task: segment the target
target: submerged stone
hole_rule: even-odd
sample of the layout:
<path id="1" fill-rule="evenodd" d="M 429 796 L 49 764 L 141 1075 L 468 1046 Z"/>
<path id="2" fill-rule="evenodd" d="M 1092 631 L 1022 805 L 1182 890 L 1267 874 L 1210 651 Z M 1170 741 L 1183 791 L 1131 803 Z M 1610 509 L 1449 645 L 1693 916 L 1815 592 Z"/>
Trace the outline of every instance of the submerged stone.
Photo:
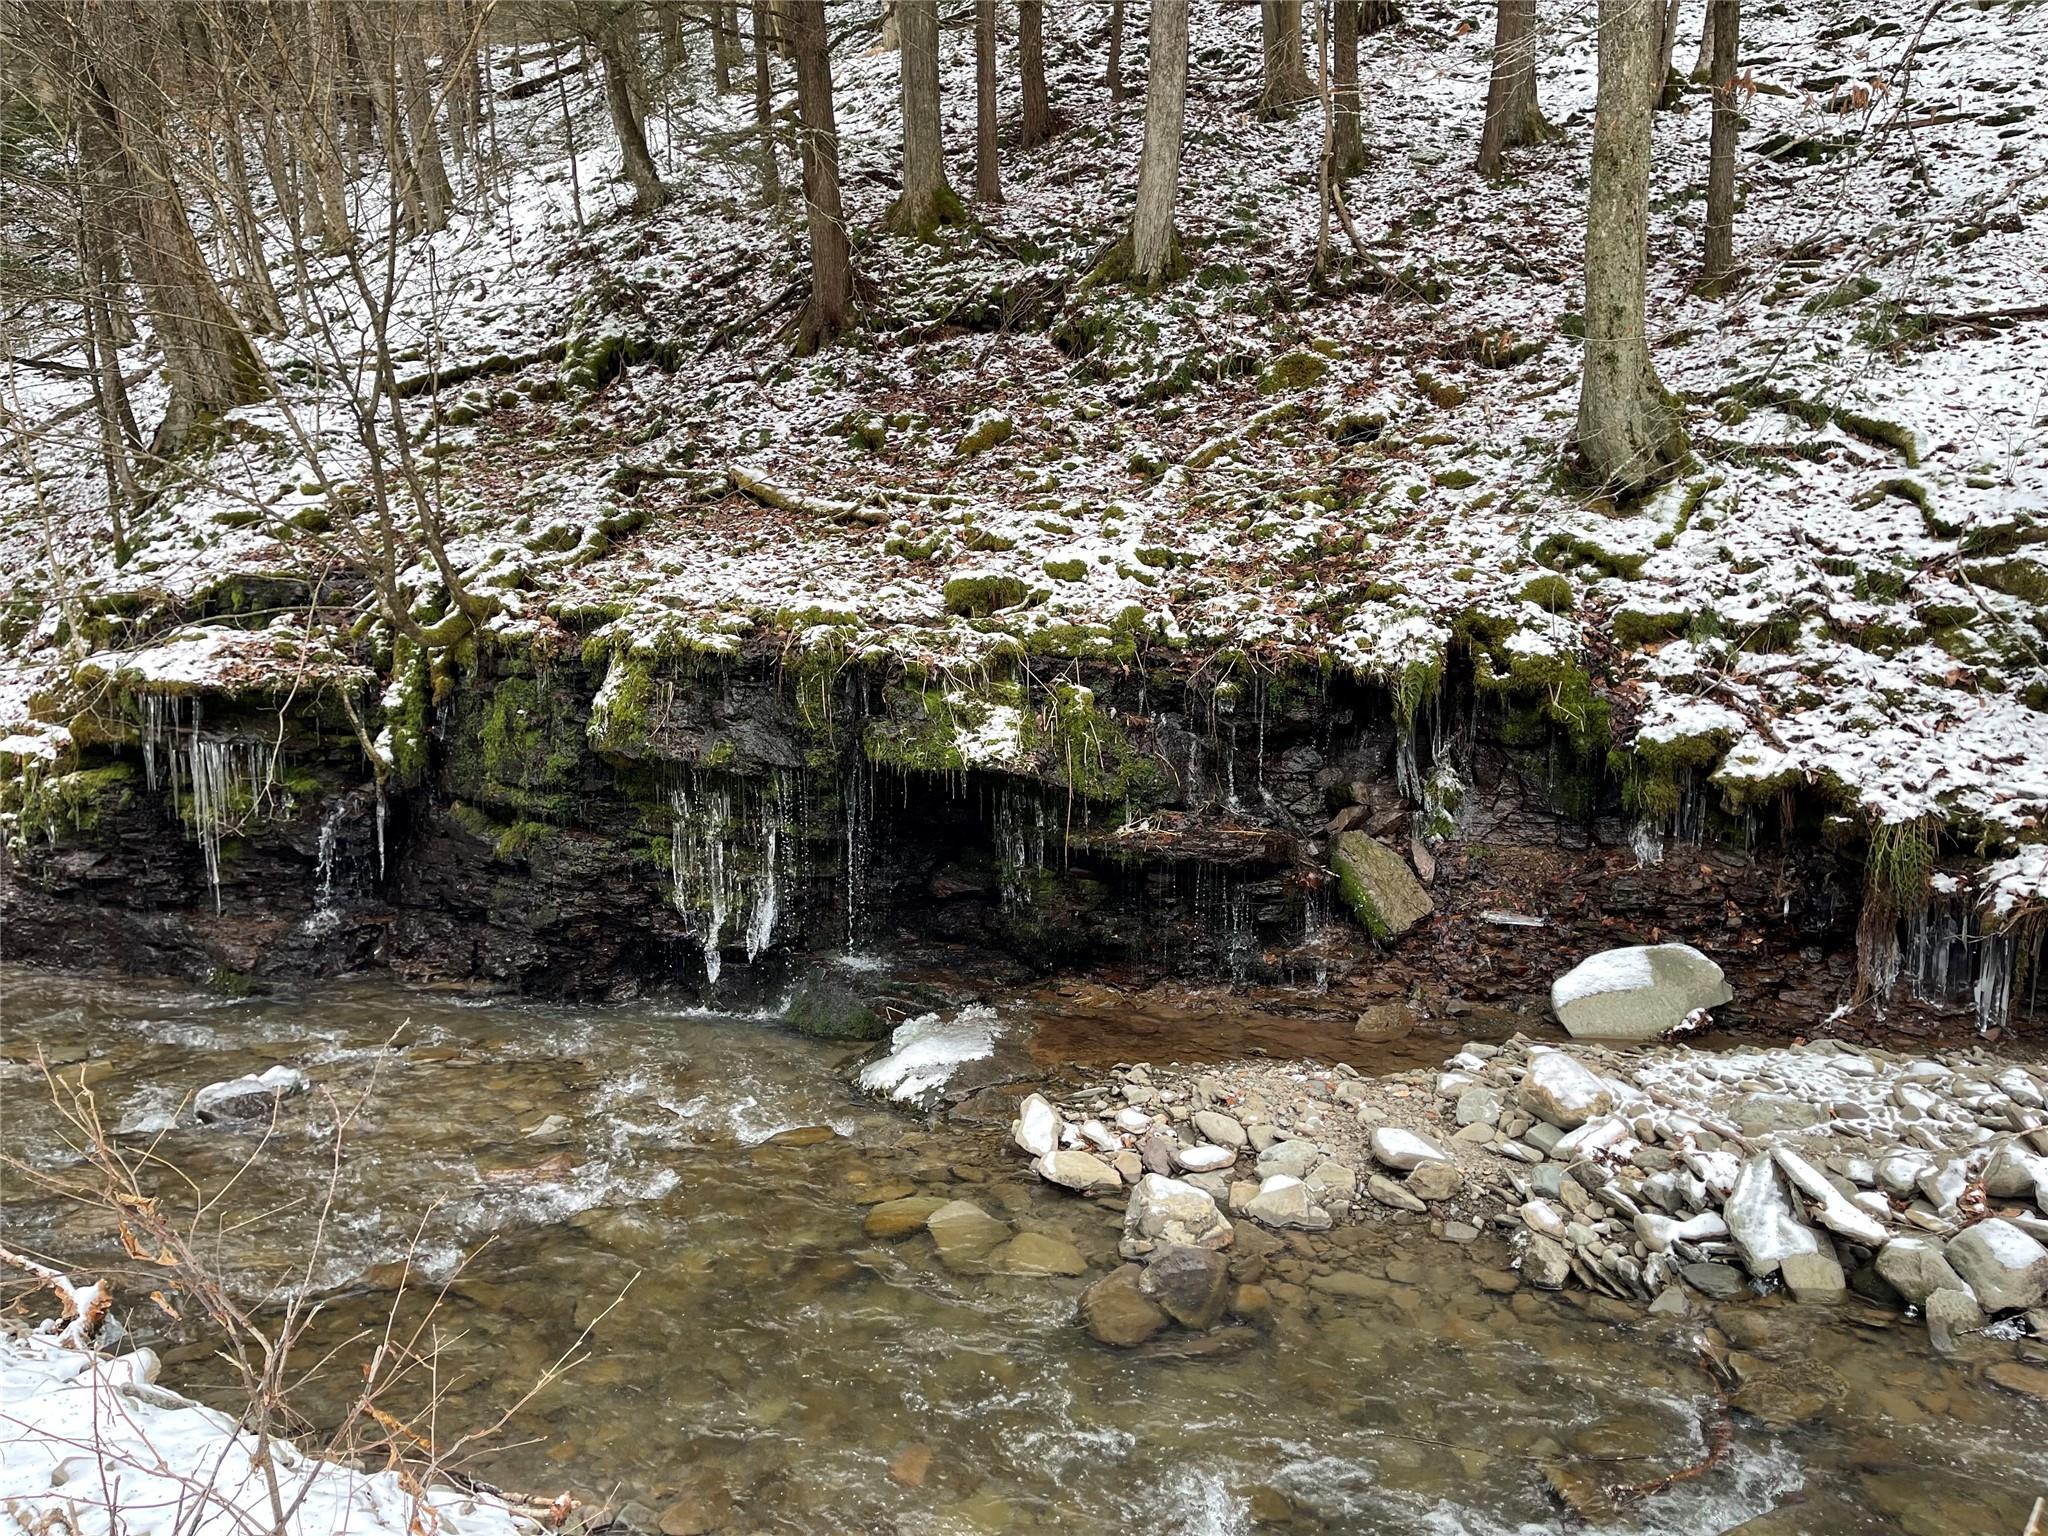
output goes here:
<path id="1" fill-rule="evenodd" d="M 1115 1347 L 1127 1348 L 1142 1344 L 1164 1329 L 1170 1320 L 1165 1309 L 1139 1289 L 1143 1271 L 1138 1264 L 1125 1264 L 1092 1284 L 1083 1295 L 1080 1306 L 1081 1321 L 1096 1341 Z"/>
<path id="2" fill-rule="evenodd" d="M 1734 996 L 1718 964 L 1686 944 L 1662 944 L 1609 950 L 1588 958 L 1552 984 L 1552 1009 L 1571 1036 L 1613 1039 L 1654 1039 L 1669 1033 L 1696 1012 L 1728 1003 Z"/>
<path id="3" fill-rule="evenodd" d="M 790 998 L 785 1017 L 793 1029 L 810 1038 L 841 1041 L 867 1041 L 883 1039 L 890 1033 L 890 1025 L 861 998 L 829 977 L 814 973 L 799 983 Z"/>

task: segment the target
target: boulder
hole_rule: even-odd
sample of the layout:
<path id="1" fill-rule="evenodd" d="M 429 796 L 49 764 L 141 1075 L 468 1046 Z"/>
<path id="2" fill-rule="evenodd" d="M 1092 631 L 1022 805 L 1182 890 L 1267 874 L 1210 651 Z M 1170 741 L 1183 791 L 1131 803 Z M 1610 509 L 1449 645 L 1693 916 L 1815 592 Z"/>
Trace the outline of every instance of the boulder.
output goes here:
<path id="1" fill-rule="evenodd" d="M 1082 1194 L 1113 1193 L 1123 1189 L 1123 1182 L 1116 1170 L 1091 1153 L 1079 1150 L 1053 1150 L 1037 1158 L 1033 1165 L 1035 1171 L 1046 1181 Z"/>
<path id="2" fill-rule="evenodd" d="M 1220 1320 L 1229 1302 L 1231 1290 L 1228 1260 L 1214 1250 L 1171 1244 L 1158 1247 L 1146 1262 L 1139 1284 L 1141 1293 L 1158 1304 L 1176 1322 L 1191 1330 L 1208 1329 Z"/>
<path id="3" fill-rule="evenodd" d="M 987 1267 L 986 1261 L 991 1253 L 1010 1238 L 1011 1232 L 1006 1223 L 993 1216 L 972 1201 L 954 1200 L 941 1206 L 927 1218 L 927 1228 L 933 1237 L 942 1263 L 951 1270 L 979 1270 Z"/>
<path id="4" fill-rule="evenodd" d="M 1539 1234 L 1532 1234 L 1520 1266 L 1522 1277 L 1532 1285 L 1545 1289 L 1561 1289 L 1570 1276 L 1570 1256 L 1561 1242 Z"/>
<path id="5" fill-rule="evenodd" d="M 1943 1256 L 1972 1291 L 1987 1314 L 2032 1307 L 2048 1296 L 2048 1249 L 2008 1220 L 1993 1218 L 1973 1224 L 1948 1242 Z"/>
<path id="6" fill-rule="evenodd" d="M 1433 904 L 1413 872 L 1398 853 L 1360 830 L 1341 832 L 1331 844 L 1331 862 L 1338 879 L 1339 892 L 1362 926 L 1376 939 L 1387 940 L 1401 936 L 1433 912 Z"/>
<path id="7" fill-rule="evenodd" d="M 1159 1304 L 1141 1292 L 1140 1285 L 1143 1272 L 1138 1264 L 1125 1264 L 1092 1284 L 1082 1296 L 1080 1311 L 1083 1324 L 1097 1341 L 1115 1347 L 1133 1347 L 1149 1340 L 1169 1324 L 1169 1316 Z"/>
<path id="8" fill-rule="evenodd" d="M 1924 1315 L 1934 1347 L 1943 1353 L 1953 1353 L 1959 1345 L 1962 1335 L 1980 1330 L 1986 1322 L 1984 1311 L 1968 1290 L 1940 1289 L 1932 1293 L 1925 1302 Z"/>
<path id="9" fill-rule="evenodd" d="M 1059 1111 L 1039 1093 L 1027 1095 L 1020 1103 L 1017 1118 L 1011 1122 L 1010 1133 L 1012 1143 L 1028 1157 L 1038 1158 L 1060 1147 L 1064 1123 Z"/>
<path id="10" fill-rule="evenodd" d="M 871 1239 L 892 1240 L 907 1237 L 926 1229 L 931 1215 L 949 1203 L 943 1196 L 911 1196 L 881 1202 L 871 1207 L 863 1221 L 863 1233 Z"/>
<path id="11" fill-rule="evenodd" d="M 1941 1290 L 1965 1291 L 1965 1283 L 1944 1256 L 1942 1243 L 1934 1238 L 1906 1235 L 1892 1238 L 1876 1255 L 1875 1268 L 1878 1274 L 1908 1305 L 1923 1306 L 1934 1292 Z"/>
<path id="12" fill-rule="evenodd" d="M 1201 1143 L 1193 1146 L 1178 1148 L 1174 1154 L 1174 1161 L 1179 1168 L 1190 1173 L 1213 1173 L 1229 1167 L 1235 1162 L 1236 1154 L 1231 1149 L 1207 1143 Z"/>
<path id="13" fill-rule="evenodd" d="M 1777 1273 L 1785 1258 L 1822 1252 L 1822 1243 L 1818 1234 L 1800 1220 L 1769 1152 L 1755 1154 L 1744 1163 L 1722 1210 L 1731 1238 L 1752 1274 L 1762 1277 Z"/>
<path id="14" fill-rule="evenodd" d="M 1312 1200 L 1318 1203 L 1326 1203 L 1332 1200 L 1347 1204 L 1358 1188 L 1358 1177 L 1356 1171 L 1334 1159 L 1326 1158 L 1316 1164 L 1305 1180 Z"/>
<path id="15" fill-rule="evenodd" d="M 1245 1215 L 1267 1226 L 1321 1232 L 1330 1228 L 1333 1221 L 1327 1211 L 1315 1205 L 1303 1179 L 1277 1174 L 1263 1179 L 1257 1195 L 1246 1204 Z"/>
<path id="16" fill-rule="evenodd" d="M 1666 1035 L 1695 1012 L 1728 1003 L 1733 995 L 1718 964 L 1686 944 L 1664 944 L 1614 949 L 1591 956 L 1552 984 L 1552 1009 L 1569 1034 L 1576 1038 L 1649 1039 Z"/>
<path id="17" fill-rule="evenodd" d="M 1431 1162 L 1447 1163 L 1451 1160 L 1442 1147 L 1426 1135 L 1398 1127 L 1384 1125 L 1374 1128 L 1370 1138 L 1370 1150 L 1375 1160 L 1387 1167 L 1402 1171 L 1409 1171 Z"/>
<path id="18" fill-rule="evenodd" d="M 1552 1049 L 1532 1050 L 1525 1075 L 1515 1092 L 1518 1104 L 1539 1120 L 1567 1132 L 1614 1111 L 1614 1092 L 1602 1079 L 1568 1053 Z"/>
<path id="19" fill-rule="evenodd" d="M 891 1033 L 891 1025 L 862 998 L 824 972 L 812 972 L 795 987 L 785 1012 L 785 1020 L 800 1033 L 812 1038 L 836 1041 L 871 1041 L 883 1039 Z"/>
<path id="20" fill-rule="evenodd" d="M 2044 1210 L 2048 1210 L 2048 1158 L 2028 1151 L 2016 1137 L 2000 1142 L 1987 1161 L 1980 1177 L 1986 1193 L 1995 1199 L 2032 1198 L 2041 1203 Z"/>
<path id="21" fill-rule="evenodd" d="M 279 1100 L 307 1091 L 310 1082 L 304 1073 L 292 1067 L 275 1064 L 262 1072 L 204 1086 L 194 1095 L 193 1110 L 200 1122 L 213 1123 L 270 1118 Z"/>
<path id="22" fill-rule="evenodd" d="M 1217 1249 L 1230 1246 L 1234 1231 L 1209 1194 L 1183 1181 L 1156 1174 L 1147 1174 L 1132 1188 L 1119 1250 L 1125 1258 L 1141 1258 L 1162 1243 Z"/>

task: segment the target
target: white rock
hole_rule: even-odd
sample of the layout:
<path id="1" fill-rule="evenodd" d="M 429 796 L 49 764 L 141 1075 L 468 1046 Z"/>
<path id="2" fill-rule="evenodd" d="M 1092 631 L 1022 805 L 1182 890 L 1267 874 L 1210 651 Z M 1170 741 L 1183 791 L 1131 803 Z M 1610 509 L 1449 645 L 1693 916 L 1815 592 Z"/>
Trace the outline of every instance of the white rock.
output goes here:
<path id="1" fill-rule="evenodd" d="M 1557 1239 L 1563 1239 L 1566 1222 L 1561 1212 L 1547 1201 L 1538 1199 L 1526 1202 L 1519 1209 L 1520 1218 L 1528 1228 L 1545 1236 Z"/>
<path id="2" fill-rule="evenodd" d="M 1683 943 L 1616 949 L 1593 955 L 1552 984 L 1552 1009 L 1572 1036 L 1648 1040 L 1669 1033 L 1695 1012 L 1727 1003 L 1733 996 L 1717 963 Z"/>
<path id="3" fill-rule="evenodd" d="M 1020 1102 L 1018 1117 L 1011 1122 L 1010 1133 L 1013 1143 L 1028 1156 L 1037 1158 L 1053 1151 L 1061 1144 L 1064 1122 L 1058 1111 L 1041 1095 L 1034 1093 L 1027 1096 Z"/>
<path id="4" fill-rule="evenodd" d="M 1643 1211 L 1634 1218 L 1634 1230 L 1638 1238 L 1653 1253 L 1665 1253 L 1675 1241 L 1706 1241 L 1727 1237 L 1728 1230 L 1725 1220 L 1715 1212 L 1704 1212 L 1682 1221 L 1655 1212 Z"/>
<path id="5" fill-rule="evenodd" d="M 1122 1139 L 1096 1119 L 1089 1119 L 1081 1123 L 1077 1128 L 1081 1139 L 1086 1145 L 1099 1152 L 1112 1153 L 1122 1149 Z"/>
<path id="6" fill-rule="evenodd" d="M 1751 1272 L 1760 1277 L 1775 1274 L 1786 1257 L 1821 1252 L 1821 1238 L 1798 1217 L 1770 1153 L 1757 1153 L 1745 1162 L 1722 1211 L 1730 1236 Z"/>
<path id="7" fill-rule="evenodd" d="M 197 1091 L 193 1100 L 194 1113 L 203 1121 L 267 1118 L 271 1113 L 276 1100 L 306 1091 L 310 1082 L 302 1071 L 289 1066 L 273 1065 L 262 1072 L 204 1086 Z"/>
<path id="8" fill-rule="evenodd" d="M 1286 1175 L 1274 1175 L 1262 1180 L 1258 1194 L 1245 1206 L 1245 1215 L 1267 1226 L 1315 1231 L 1326 1230 L 1332 1225 L 1329 1213 L 1315 1205 L 1305 1181 Z"/>
<path id="9" fill-rule="evenodd" d="M 1114 1169 L 1089 1152 L 1076 1150 L 1054 1150 L 1041 1155 L 1032 1165 L 1040 1177 L 1053 1184 L 1084 1194 L 1116 1192 L 1123 1187 L 1121 1178 Z"/>
<path id="10" fill-rule="evenodd" d="M 1134 1107 L 1127 1107 L 1115 1113 L 1114 1122 L 1119 1130 L 1131 1134 L 1142 1133 L 1150 1127 L 1154 1119 L 1153 1115 Z"/>
<path id="11" fill-rule="evenodd" d="M 1162 1243 L 1217 1249 L 1230 1246 L 1234 1233 L 1211 1195 L 1186 1182 L 1156 1174 L 1147 1174 L 1133 1186 L 1126 1212 L 1123 1236 L 1118 1249 L 1126 1259 L 1140 1258 Z"/>
<path id="12" fill-rule="evenodd" d="M 1780 1146 L 1772 1151 L 1777 1165 L 1794 1187 L 1816 1206 L 1811 1215 L 1823 1227 L 1855 1242 L 1874 1248 L 1882 1246 L 1890 1235 L 1888 1226 L 1864 1210 L 1835 1187 L 1820 1170 L 1797 1152 Z"/>
<path id="13" fill-rule="evenodd" d="M 1970 1226 L 1947 1243 L 1943 1256 L 1973 1291 L 1987 1313 L 2034 1307 L 2048 1294 L 2048 1248 L 2009 1221 L 1993 1217 Z"/>
<path id="14" fill-rule="evenodd" d="M 1612 1111 L 1616 1105 L 1613 1092 L 1600 1078 L 1568 1053 L 1551 1049 L 1532 1051 L 1526 1073 L 1517 1091 L 1517 1103 L 1532 1114 L 1568 1132 Z"/>
<path id="15" fill-rule="evenodd" d="M 1215 1172 L 1234 1164 L 1236 1154 L 1228 1148 L 1206 1143 L 1200 1143 L 1193 1146 L 1176 1148 L 1173 1155 L 1176 1166 L 1193 1174 Z"/>
<path id="16" fill-rule="evenodd" d="M 1554 1144 L 1549 1155 L 1554 1160 L 1568 1163 L 1592 1156 L 1597 1153 L 1617 1149 L 1624 1141 L 1632 1141 L 1630 1123 L 1614 1115 L 1588 1122 L 1565 1135 Z"/>
<path id="17" fill-rule="evenodd" d="M 1408 1171 L 1430 1162 L 1450 1162 L 1449 1155 L 1432 1139 L 1419 1133 L 1392 1126 L 1381 1126 L 1374 1129 L 1370 1138 L 1370 1150 L 1375 1160 L 1388 1167 Z"/>

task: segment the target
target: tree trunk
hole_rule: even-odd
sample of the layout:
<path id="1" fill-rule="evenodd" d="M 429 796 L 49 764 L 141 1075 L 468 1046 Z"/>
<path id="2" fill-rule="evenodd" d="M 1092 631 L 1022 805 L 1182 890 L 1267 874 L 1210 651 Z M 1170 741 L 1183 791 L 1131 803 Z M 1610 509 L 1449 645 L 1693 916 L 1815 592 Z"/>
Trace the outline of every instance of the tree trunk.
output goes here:
<path id="1" fill-rule="evenodd" d="M 1712 41 L 1710 80 L 1712 95 L 1709 170 L 1706 209 L 1704 276 L 1708 291 L 1719 291 L 1734 272 L 1733 229 L 1736 195 L 1736 164 L 1740 126 L 1735 83 L 1739 38 L 1739 0 L 1709 0 L 1708 28 Z"/>
<path id="2" fill-rule="evenodd" d="M 1052 134 L 1052 117 L 1045 74 L 1043 41 L 1044 13 L 1043 0 L 1017 0 L 1022 107 L 1020 137 L 1020 147 L 1031 148 L 1046 141 Z"/>
<path id="3" fill-rule="evenodd" d="M 1656 76 L 1658 84 L 1656 100 L 1657 107 L 1668 109 L 1676 106 L 1681 98 L 1683 81 L 1671 62 L 1677 39 L 1677 24 L 1680 0 L 1663 0 L 1661 23 L 1657 46 Z"/>
<path id="4" fill-rule="evenodd" d="M 1490 81 L 1478 162 L 1479 174 L 1489 179 L 1497 179 L 1504 173 L 1504 152 L 1507 148 L 1540 143 L 1556 136 L 1556 131 L 1544 118 L 1538 105 L 1536 61 L 1539 41 L 1536 0 L 1496 0 L 1496 32 Z"/>
<path id="5" fill-rule="evenodd" d="M 1713 0 L 1708 0 L 1706 14 L 1703 19 L 1700 43 L 1690 78 L 1694 83 L 1708 83 L 1711 78 L 1711 64 L 1715 25 Z"/>
<path id="6" fill-rule="evenodd" d="M 1340 178 L 1357 174 L 1364 168 L 1361 97 L 1359 81 L 1359 0 L 1334 0 L 1333 54 L 1334 138 L 1333 173 Z"/>
<path id="7" fill-rule="evenodd" d="M 222 137 L 228 171 L 228 196 L 246 278 L 244 310 L 254 314 L 267 334 L 282 335 L 286 328 L 279 298 L 268 270 L 260 223 L 256 216 L 239 121 L 230 106 L 227 112 Z M 286 193 L 276 188 L 275 195 L 282 206 Z"/>
<path id="8" fill-rule="evenodd" d="M 81 95 L 82 159 L 112 195 L 110 218 L 127 238 L 131 267 L 151 316 L 164 363 L 170 398 L 153 442 L 153 452 L 165 457 L 179 450 L 202 421 L 264 397 L 262 370 L 249 339 L 211 276 L 179 193 L 164 131 L 153 107 L 162 101 L 161 86 L 148 74 L 146 13 L 132 0 L 96 8 L 97 35 L 87 56 L 77 61 L 76 83 Z"/>
<path id="9" fill-rule="evenodd" d="M 811 258 L 811 290 L 798 330 L 799 349 L 807 353 L 832 342 L 848 326 L 853 294 L 851 259 L 840 194 L 838 149 L 824 0 L 779 0 L 783 34 L 795 61 L 802 171 Z"/>
<path id="10" fill-rule="evenodd" d="M 644 216 L 662 206 L 667 198 L 646 140 L 643 119 L 633 91 L 632 72 L 625 52 L 629 44 L 624 15 L 602 14 L 588 28 L 602 67 L 607 109 L 621 149 L 624 173 L 634 191 L 633 212 Z"/>
<path id="11" fill-rule="evenodd" d="M 1371 35 L 1401 24 L 1403 17 L 1396 0 L 1360 0 L 1360 23 L 1362 35 Z"/>
<path id="12" fill-rule="evenodd" d="M 679 4 L 670 3 L 658 7 L 661 69 L 664 75 L 672 73 L 684 62 L 683 30 L 684 12 Z"/>
<path id="13" fill-rule="evenodd" d="M 1181 258 L 1173 217 L 1183 139 L 1188 65 L 1188 0 L 1152 0 L 1148 31 L 1149 63 L 1144 129 L 1131 238 L 1130 271 L 1139 284 L 1154 286 L 1170 279 L 1180 268 Z"/>
<path id="14" fill-rule="evenodd" d="M 1123 38 L 1125 23 L 1125 0 L 1112 0 L 1108 28 L 1107 84 L 1110 102 L 1119 104 L 1125 99 L 1125 88 L 1122 65 Z"/>
<path id="15" fill-rule="evenodd" d="M 1315 86 L 1308 76 L 1303 60 L 1301 0 L 1260 0 L 1263 55 L 1262 89 L 1257 108 L 1259 117 L 1272 118 L 1315 94 Z"/>
<path id="16" fill-rule="evenodd" d="M 718 93 L 723 94 L 732 91 L 732 55 L 728 37 L 728 21 L 726 0 L 712 0 L 707 7 L 711 38 L 711 49 L 715 88 Z"/>
<path id="17" fill-rule="evenodd" d="M 1585 257 L 1585 347 L 1575 442 L 1591 481 L 1600 491 L 1618 495 L 1645 488 L 1664 476 L 1685 454 L 1685 437 L 1675 404 L 1654 374 L 1646 339 L 1646 263 L 1652 115 L 1661 80 L 1657 51 L 1662 8 L 1635 0 L 1598 0 L 1598 72 Z"/>
<path id="18" fill-rule="evenodd" d="M 769 0 L 752 0 L 751 13 L 755 121 L 761 137 L 764 203 L 776 207 L 783 199 L 773 121 L 772 66 L 771 55 L 774 33 Z"/>
<path id="19" fill-rule="evenodd" d="M 897 8 L 901 35 L 899 70 L 903 133 L 902 192 L 886 216 L 885 225 L 895 233 L 926 239 L 942 224 L 964 224 L 966 214 L 946 179 L 941 139 L 937 0 L 900 0 Z"/>
<path id="20" fill-rule="evenodd" d="M 403 76 L 401 86 L 403 97 L 409 162 L 418 185 L 425 230 L 430 233 L 445 228 L 455 199 L 441 149 L 438 104 L 438 86 L 433 73 L 428 69 L 418 36 L 401 20 Z"/>
<path id="21" fill-rule="evenodd" d="M 346 172 L 341 129 L 341 42 L 332 6 L 309 0 L 306 8 L 310 71 L 308 110 L 297 119 L 302 140 L 298 149 L 305 172 L 303 180 L 310 193 L 306 201 L 309 236 L 327 252 L 339 251 L 352 240 L 346 201 Z"/>
<path id="22" fill-rule="evenodd" d="M 1002 201 L 997 146 L 998 119 L 996 65 L 997 0 L 976 0 L 975 17 L 976 101 L 976 197 L 985 205 L 995 205 Z"/>

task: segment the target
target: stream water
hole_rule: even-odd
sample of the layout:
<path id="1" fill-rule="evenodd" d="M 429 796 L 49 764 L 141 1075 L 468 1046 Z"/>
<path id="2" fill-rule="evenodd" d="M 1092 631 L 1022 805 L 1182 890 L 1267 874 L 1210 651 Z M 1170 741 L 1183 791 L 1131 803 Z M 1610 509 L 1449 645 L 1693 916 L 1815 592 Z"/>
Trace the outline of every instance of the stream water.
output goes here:
<path id="1" fill-rule="evenodd" d="M 1741 1350 L 1752 1386 L 1731 1415 L 1698 1357 L 1710 1314 L 1618 1324 L 1587 1315 L 1583 1296 L 1489 1292 L 1478 1273 L 1509 1261 L 1497 1238 L 1455 1249 L 1411 1226 L 1347 1228 L 1275 1265 L 1307 1288 L 1267 1321 L 1129 1354 L 1096 1347 L 1074 1322 L 1082 1279 L 949 1274 L 924 1235 L 892 1244 L 863 1236 L 862 1214 L 880 1196 L 918 1191 L 974 1198 L 1017 1227 L 1067 1238 L 1102 1272 L 1114 1262 L 1122 1202 L 1088 1203 L 1036 1182 L 982 1130 L 926 1125 L 865 1098 L 845 1081 L 850 1055 L 758 1021 L 648 1005 L 582 1010 L 409 992 L 367 981 L 234 1001 L 158 987 L 4 972 L 0 1220 L 7 1242 L 116 1279 L 128 1325 L 166 1355 L 165 1383 L 204 1397 L 228 1395 L 208 1340 L 167 1334 L 99 1211 L 47 1192 L 36 1177 L 77 1175 L 37 1060 L 88 1086 L 103 1122 L 131 1153 L 155 1145 L 165 1206 L 191 1212 L 197 1241 L 245 1298 L 300 1284 L 325 1297 L 301 1348 L 307 1365 L 334 1351 L 294 1401 L 316 1425 L 330 1414 L 393 1306 L 404 1261 L 445 1291 L 435 1323 L 440 1441 L 491 1421 L 581 1338 L 587 1359 L 517 1413 L 468 1470 L 505 1486 L 640 1503 L 674 1536 L 700 1531 L 1527 1531 L 1573 1524 L 1615 1532 L 2019 1532 L 2048 1478 L 2048 1414 L 1930 1351 L 1924 1330 L 1872 1309 L 1824 1320 L 1773 1299 L 1725 1306 L 1712 1316 Z M 305 1069 L 316 1089 L 287 1103 L 273 1134 L 196 1126 L 179 1108 L 198 1086 L 283 1061 Z M 1725 1428 L 1730 1448 L 1703 1474 L 1637 1493 L 1700 1462 Z M 410 1320 L 436 1287 L 413 1287 L 397 1307 Z M 1339 1295 L 1315 1284 L 1333 1271 L 1355 1277 Z"/>

